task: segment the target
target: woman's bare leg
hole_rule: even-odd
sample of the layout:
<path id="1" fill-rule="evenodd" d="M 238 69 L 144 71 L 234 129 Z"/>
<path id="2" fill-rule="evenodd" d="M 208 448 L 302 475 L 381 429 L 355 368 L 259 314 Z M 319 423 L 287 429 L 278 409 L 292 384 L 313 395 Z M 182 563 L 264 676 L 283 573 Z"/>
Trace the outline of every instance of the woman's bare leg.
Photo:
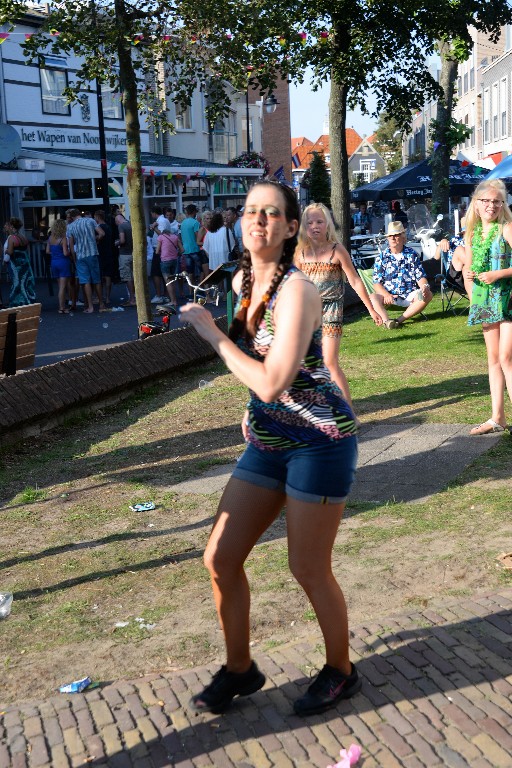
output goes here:
<path id="1" fill-rule="evenodd" d="M 324 361 L 330 373 L 333 380 L 341 390 L 345 399 L 353 411 L 353 406 L 348 382 L 345 375 L 340 366 L 339 361 L 339 356 L 341 336 L 332 337 L 324 335 L 322 339 L 322 350 Z"/>
<path id="2" fill-rule="evenodd" d="M 343 593 L 332 572 L 331 564 L 332 550 L 344 509 L 346 504 L 323 505 L 305 502 L 287 497 L 287 517 L 289 561 L 291 571 L 308 596 L 316 615 L 324 638 L 326 650 L 326 663 L 347 675 L 351 674 L 347 610 Z"/>
<path id="3" fill-rule="evenodd" d="M 284 504 L 285 496 L 283 492 L 263 488 L 233 477 L 228 483 L 222 497 L 204 557 L 205 564 L 210 573 L 214 597 L 219 618 L 225 639 L 227 656 L 226 666 L 228 671 L 239 673 L 247 671 L 251 663 L 249 639 L 250 592 L 244 568 L 244 563 L 257 541 L 278 515 Z"/>
<path id="4" fill-rule="evenodd" d="M 500 325 L 499 348 L 499 358 L 505 381 L 506 386 L 511 404 L 512 402 L 512 322 L 502 322 Z"/>
<path id="5" fill-rule="evenodd" d="M 490 390 L 492 411 L 491 418 L 500 425 L 505 426 L 504 400 L 505 382 L 505 376 L 500 361 L 500 324 L 496 323 L 483 326 L 483 333 L 486 346 L 488 363 L 488 371 Z"/>

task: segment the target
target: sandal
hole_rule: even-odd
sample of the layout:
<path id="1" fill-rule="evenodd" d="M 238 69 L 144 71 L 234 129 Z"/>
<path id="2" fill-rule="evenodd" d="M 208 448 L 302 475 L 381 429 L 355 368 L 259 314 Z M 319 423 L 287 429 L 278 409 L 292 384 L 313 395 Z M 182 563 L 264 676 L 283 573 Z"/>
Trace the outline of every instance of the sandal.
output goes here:
<path id="1" fill-rule="evenodd" d="M 497 433 L 504 432 L 506 428 L 493 420 L 489 418 L 489 420 L 470 430 L 470 435 L 481 435 Z"/>
<path id="2" fill-rule="evenodd" d="M 69 309 L 59 309 L 58 312 L 60 314 L 69 314 Z"/>

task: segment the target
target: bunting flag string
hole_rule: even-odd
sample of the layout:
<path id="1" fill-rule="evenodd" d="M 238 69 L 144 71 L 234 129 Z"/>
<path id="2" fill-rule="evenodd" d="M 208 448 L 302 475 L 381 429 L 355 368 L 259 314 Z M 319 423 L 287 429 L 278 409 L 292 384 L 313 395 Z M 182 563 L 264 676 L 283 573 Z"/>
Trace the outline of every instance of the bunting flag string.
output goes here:
<path id="1" fill-rule="evenodd" d="M 140 167 L 141 176 L 158 177 L 164 177 L 168 180 L 179 180 L 189 184 L 190 181 L 209 178 L 212 179 L 216 178 L 218 174 L 214 173 L 207 174 L 206 170 L 193 172 L 189 174 L 175 173 L 170 171 L 166 172 L 165 170 L 145 167 Z M 135 172 L 134 168 L 125 163 L 121 163 L 101 158 L 100 163 L 102 168 L 106 168 L 110 171 L 122 173 L 126 172 L 130 179 Z"/>
<path id="2" fill-rule="evenodd" d="M 278 35 L 278 43 L 284 49 L 290 41 L 297 41 L 297 35 L 300 42 L 304 47 L 307 43 L 308 33 L 302 29 L 301 31 L 289 34 L 289 38 L 283 34 Z M 26 42 L 37 33 L 30 33 L 13 31 L 16 27 L 12 24 L 10 30 L 0 32 L 0 45 L 10 38 L 22 37 Z M 127 35 L 125 38 L 130 45 L 136 46 L 144 42 L 149 42 L 149 38 L 145 37 L 144 33 L 135 33 L 137 34 Z M 317 43 L 323 45 L 327 43 L 329 39 L 329 31 L 323 30 L 317 33 Z M 62 34 L 58 28 L 53 28 L 43 33 L 51 37 L 57 37 Z M 172 35 L 168 34 L 164 34 L 161 38 L 161 42 L 169 45 L 172 41 Z M 189 43 L 193 45 L 199 43 L 199 36 L 191 33 L 189 39 Z M 233 39 L 233 35 L 227 31 L 224 38 L 229 42 Z M 253 69 L 248 67 L 249 72 Z M 248 45 L 247 41 L 244 45 Z"/>

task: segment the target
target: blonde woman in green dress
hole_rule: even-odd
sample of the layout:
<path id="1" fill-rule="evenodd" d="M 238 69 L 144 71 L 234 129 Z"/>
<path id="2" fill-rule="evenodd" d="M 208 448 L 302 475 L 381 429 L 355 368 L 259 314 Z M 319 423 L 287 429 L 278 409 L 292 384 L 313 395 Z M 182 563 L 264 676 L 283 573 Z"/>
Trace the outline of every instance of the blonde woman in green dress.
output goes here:
<path id="1" fill-rule="evenodd" d="M 322 300 L 322 355 L 333 380 L 341 390 L 345 399 L 353 409 L 348 382 L 339 362 L 340 345 L 343 328 L 343 314 L 344 284 L 346 279 L 362 301 L 376 325 L 382 325 L 382 318 L 374 309 L 364 285 L 353 265 L 350 256 L 345 248 L 337 242 L 333 220 L 327 207 L 320 203 L 311 203 L 303 212 L 294 262 L 299 269 L 306 274 L 319 290 Z"/>
<path id="2" fill-rule="evenodd" d="M 505 386 L 512 402 L 512 308 L 511 304 L 512 282 L 512 213 L 507 204 L 507 191 L 503 182 L 497 178 L 479 184 L 475 191 L 466 217 L 465 252 L 465 262 L 467 266 L 464 276 L 470 299 L 469 325 L 481 324 L 486 345 L 492 410 L 491 418 L 470 431 L 473 436 L 503 431 L 506 427 L 504 400 Z"/>

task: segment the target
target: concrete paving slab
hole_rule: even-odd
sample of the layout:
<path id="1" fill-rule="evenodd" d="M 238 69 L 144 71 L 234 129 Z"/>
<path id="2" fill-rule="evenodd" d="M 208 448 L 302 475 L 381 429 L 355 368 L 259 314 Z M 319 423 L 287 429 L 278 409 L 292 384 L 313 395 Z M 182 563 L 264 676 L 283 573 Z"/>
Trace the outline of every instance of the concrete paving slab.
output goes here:
<path id="1" fill-rule="evenodd" d="M 509 439 L 509 435 L 488 435 L 475 438 L 468 435 L 468 425 L 412 424 L 408 425 L 388 423 L 381 425 L 369 425 L 362 428 L 359 438 L 359 453 L 358 472 L 350 498 L 355 501 L 368 501 L 379 503 L 398 501 L 413 502 L 422 501 L 441 490 L 479 456 L 487 451 L 501 439 Z M 213 468 L 199 477 L 171 486 L 166 489 L 178 493 L 210 494 L 222 492 L 236 464 L 231 463 Z"/>

